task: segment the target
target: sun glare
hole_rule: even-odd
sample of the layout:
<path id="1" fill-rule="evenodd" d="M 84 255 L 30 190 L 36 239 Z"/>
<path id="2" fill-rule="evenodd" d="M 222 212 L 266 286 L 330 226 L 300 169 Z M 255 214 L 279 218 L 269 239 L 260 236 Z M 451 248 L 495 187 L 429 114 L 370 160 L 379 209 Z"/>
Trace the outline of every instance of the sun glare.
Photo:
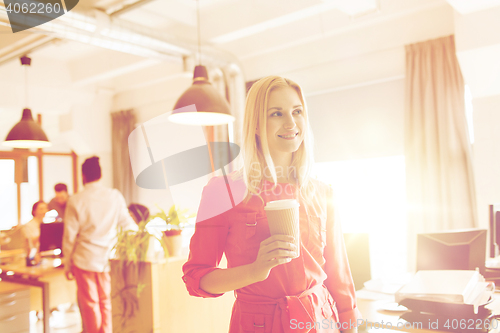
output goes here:
<path id="1" fill-rule="evenodd" d="M 370 260 L 372 272 L 372 277 L 381 277 L 391 274 L 398 274 L 406 271 L 406 208 L 404 155 L 378 158 L 318 163 L 316 165 L 316 173 L 319 179 L 332 186 L 335 194 L 335 220 L 340 221 L 344 233 L 368 233 L 370 238 Z"/>

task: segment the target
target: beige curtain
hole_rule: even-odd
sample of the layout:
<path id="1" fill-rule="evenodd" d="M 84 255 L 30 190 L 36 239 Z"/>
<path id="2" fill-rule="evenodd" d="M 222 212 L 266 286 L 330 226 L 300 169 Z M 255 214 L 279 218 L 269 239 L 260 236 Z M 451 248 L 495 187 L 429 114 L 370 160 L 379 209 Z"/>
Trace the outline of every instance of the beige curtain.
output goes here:
<path id="1" fill-rule="evenodd" d="M 128 136 L 133 131 L 136 121 L 135 113 L 131 110 L 123 111 L 111 113 L 112 121 L 112 154 L 113 176 L 113 186 L 122 193 L 128 205 L 128 204 L 136 202 L 137 196 L 137 186 L 135 183 L 130 162 L 128 146 Z"/>
<path id="2" fill-rule="evenodd" d="M 405 137 L 406 184 L 408 205 L 409 249 L 410 269 L 414 268 L 414 263 L 417 233 L 475 227 L 477 226 L 476 198 L 471 156 L 471 149 L 466 120 L 464 94 L 464 83 L 456 56 L 453 36 L 446 37 L 406 46 L 406 82 Z"/>

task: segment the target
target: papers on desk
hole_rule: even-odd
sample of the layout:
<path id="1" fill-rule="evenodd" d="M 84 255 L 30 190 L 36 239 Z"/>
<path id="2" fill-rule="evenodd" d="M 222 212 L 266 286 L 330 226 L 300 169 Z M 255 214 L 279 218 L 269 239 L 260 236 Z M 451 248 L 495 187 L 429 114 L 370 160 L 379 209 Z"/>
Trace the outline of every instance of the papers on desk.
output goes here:
<path id="1" fill-rule="evenodd" d="M 409 281 L 409 277 L 406 275 L 395 278 L 390 279 L 381 279 L 379 278 L 370 280 L 364 283 L 364 288 L 355 292 L 358 299 L 375 300 L 385 300 L 389 301 L 394 302 L 394 295 L 403 285 Z"/>
<path id="2" fill-rule="evenodd" d="M 412 299 L 432 301 L 461 304 L 469 304 L 474 306 L 474 312 L 476 313 L 479 306 L 486 303 L 493 294 L 494 288 L 491 283 L 486 283 L 484 278 L 478 271 L 454 270 L 424 270 L 416 273 L 410 282 L 406 284 L 399 290 L 395 293 L 395 301 L 398 303 L 404 299 Z"/>
<path id="3" fill-rule="evenodd" d="M 488 258 L 485 263 L 485 267 L 491 269 L 500 269 L 500 257 L 495 257 L 497 258 Z"/>

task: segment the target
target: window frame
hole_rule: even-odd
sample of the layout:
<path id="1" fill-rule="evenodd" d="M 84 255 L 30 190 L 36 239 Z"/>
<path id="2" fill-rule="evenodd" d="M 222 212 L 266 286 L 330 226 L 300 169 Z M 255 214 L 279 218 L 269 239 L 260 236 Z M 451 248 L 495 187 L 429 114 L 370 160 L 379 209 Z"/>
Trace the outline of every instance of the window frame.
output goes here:
<path id="1" fill-rule="evenodd" d="M 72 158 L 72 167 L 73 185 L 74 193 L 78 192 L 77 169 L 77 162 L 78 156 L 73 150 L 69 153 L 49 152 L 45 152 L 41 149 L 37 149 L 37 151 L 32 151 L 28 149 L 23 149 L 15 148 L 10 151 L 4 151 L 0 150 L 0 159 L 5 159 L 14 160 L 15 166 L 15 181 L 17 188 L 17 209 L 18 219 L 17 224 L 21 225 L 21 184 L 23 180 L 23 159 L 26 159 L 31 156 L 37 157 L 38 169 L 38 180 L 39 200 L 43 200 L 43 156 L 67 156 Z"/>

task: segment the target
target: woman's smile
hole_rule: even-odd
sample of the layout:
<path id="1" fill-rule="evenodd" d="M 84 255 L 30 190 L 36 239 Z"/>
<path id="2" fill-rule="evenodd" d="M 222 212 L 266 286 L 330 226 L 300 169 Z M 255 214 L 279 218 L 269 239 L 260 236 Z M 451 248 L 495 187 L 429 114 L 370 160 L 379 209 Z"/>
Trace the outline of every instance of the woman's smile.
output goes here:
<path id="1" fill-rule="evenodd" d="M 298 132 L 292 133 L 294 132 L 287 134 L 278 135 L 279 137 L 287 140 L 291 140 L 295 139 L 298 135 Z"/>

